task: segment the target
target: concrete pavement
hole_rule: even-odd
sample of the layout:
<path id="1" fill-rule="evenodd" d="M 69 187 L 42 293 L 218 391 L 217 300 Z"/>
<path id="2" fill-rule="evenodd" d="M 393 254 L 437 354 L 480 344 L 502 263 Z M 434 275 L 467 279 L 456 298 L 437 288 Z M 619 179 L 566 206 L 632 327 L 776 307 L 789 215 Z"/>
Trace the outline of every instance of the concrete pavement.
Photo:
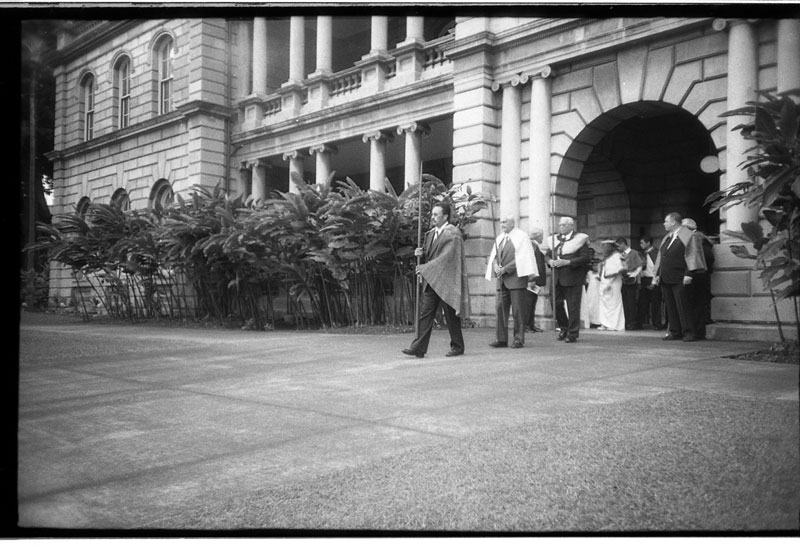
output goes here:
<path id="1" fill-rule="evenodd" d="M 411 335 L 345 335 L 303 331 L 259 332 L 91 323 L 24 313 L 20 328 L 18 473 L 19 525 L 34 528 L 159 529 L 201 523 L 208 501 L 247 497 L 267 487 L 278 487 L 369 464 L 414 449 L 431 447 L 557 417 L 572 410 L 583 410 L 682 391 L 783 404 L 784 412 L 797 414 L 798 366 L 724 358 L 769 344 L 737 342 L 664 342 L 659 332 L 614 333 L 584 330 L 577 345 L 557 342 L 553 333 L 528 334 L 525 349 L 489 349 L 493 329 L 465 329 L 466 355 L 447 359 L 447 331 L 435 330 L 427 358 L 415 359 L 399 353 L 411 341 Z"/>

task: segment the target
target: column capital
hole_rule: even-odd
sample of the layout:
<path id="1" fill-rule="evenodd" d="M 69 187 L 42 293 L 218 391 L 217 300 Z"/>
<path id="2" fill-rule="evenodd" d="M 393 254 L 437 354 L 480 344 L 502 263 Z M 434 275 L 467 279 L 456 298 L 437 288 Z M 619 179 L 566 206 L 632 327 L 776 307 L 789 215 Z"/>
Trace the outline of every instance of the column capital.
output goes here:
<path id="1" fill-rule="evenodd" d="M 325 153 L 334 154 L 338 153 L 338 148 L 334 146 L 325 144 L 320 144 L 309 147 L 308 152 L 309 155 L 323 154 Z"/>
<path id="2" fill-rule="evenodd" d="M 715 18 L 712 22 L 712 28 L 716 31 L 722 31 L 726 29 L 729 29 L 735 26 L 745 24 L 749 25 L 756 23 L 759 19 L 747 18 L 749 19 L 741 18 Z"/>
<path id="3" fill-rule="evenodd" d="M 391 133 L 381 130 L 376 130 L 378 131 L 368 132 L 362 136 L 362 140 L 365 144 L 370 141 L 379 141 L 377 142 L 386 141 L 392 141 L 394 137 Z"/>
<path id="4" fill-rule="evenodd" d="M 302 160 L 308 157 L 308 155 L 300 149 L 296 149 L 285 153 L 282 156 L 283 160 L 294 160 L 298 159 Z"/>
<path id="5" fill-rule="evenodd" d="M 526 72 L 530 79 L 541 79 L 554 78 L 555 76 L 551 66 L 547 65 L 542 67 Z"/>
<path id="6" fill-rule="evenodd" d="M 424 135 L 429 134 L 431 130 L 429 125 L 423 122 L 411 122 L 413 123 L 403 124 L 398 126 L 396 130 L 398 135 L 418 132 Z"/>
<path id="7" fill-rule="evenodd" d="M 529 80 L 529 76 L 524 73 L 520 73 L 501 79 L 494 80 L 491 85 L 491 89 L 496 92 L 502 88 L 511 87 L 515 87 L 519 85 L 525 84 Z"/>
<path id="8" fill-rule="evenodd" d="M 259 158 L 255 159 L 247 160 L 242 161 L 240 165 L 241 165 L 243 169 L 251 169 L 257 167 L 263 167 L 268 169 L 271 168 L 271 164 L 267 160 L 263 158 Z"/>

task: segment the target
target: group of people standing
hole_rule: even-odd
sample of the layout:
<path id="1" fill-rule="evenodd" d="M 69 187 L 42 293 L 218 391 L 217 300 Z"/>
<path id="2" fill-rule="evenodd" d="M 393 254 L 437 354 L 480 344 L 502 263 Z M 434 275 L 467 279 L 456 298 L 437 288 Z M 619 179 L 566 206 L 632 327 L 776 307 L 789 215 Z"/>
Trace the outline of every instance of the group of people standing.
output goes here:
<path id="1" fill-rule="evenodd" d="M 603 258 L 595 264 L 589 236 L 575 230 L 574 218 L 561 217 L 557 232 L 544 243 L 541 229 L 534 228 L 530 236 L 517 227 L 513 216 L 500 219 L 501 233 L 496 236 L 488 257 L 485 278 L 495 284 L 496 335 L 490 347 L 524 347 L 526 330 L 541 331 L 534 323 L 538 295 L 547 282 L 547 268 L 551 271 L 558 341 L 577 343 L 582 325 L 595 325 L 602 330 L 639 330 L 648 322 L 655 329 L 669 328 L 663 340 L 693 341 L 705 338 L 705 326 L 710 320 L 710 272 L 713 262 L 710 240 L 697 230 L 695 222 L 670 212 L 664 219 L 666 234 L 657 250 L 649 236 L 640 238 L 641 252 L 631 248 L 624 237 L 602 241 Z M 426 233 L 423 246 L 414 251 L 420 262 L 416 272 L 423 284 L 417 336 L 403 353 L 420 358 L 426 354 L 437 310 L 442 307 L 450 336 L 449 357 L 462 355 L 465 351 L 460 319 L 469 314 L 469 295 L 463 241 L 459 229 L 449 223 L 450 206 L 441 201 L 432 208 L 433 228 Z M 666 320 L 661 319 L 661 299 L 666 307 Z M 513 318 L 513 329 L 509 343 L 509 318 Z"/>
<path id="2" fill-rule="evenodd" d="M 595 326 L 600 330 L 638 330 L 647 325 L 659 330 L 669 327 L 664 340 L 683 340 L 689 342 L 706 338 L 706 326 L 710 321 L 710 276 L 714 261 L 711 239 L 698 230 L 694 219 L 683 218 L 677 213 L 670 213 L 665 218 L 664 225 L 667 233 L 657 250 L 649 236 L 640 237 L 641 251 L 631 249 L 624 237 L 602 241 L 602 259 L 588 272 L 583 323 L 588 326 Z M 662 301 L 666 311 L 662 315 Z"/>

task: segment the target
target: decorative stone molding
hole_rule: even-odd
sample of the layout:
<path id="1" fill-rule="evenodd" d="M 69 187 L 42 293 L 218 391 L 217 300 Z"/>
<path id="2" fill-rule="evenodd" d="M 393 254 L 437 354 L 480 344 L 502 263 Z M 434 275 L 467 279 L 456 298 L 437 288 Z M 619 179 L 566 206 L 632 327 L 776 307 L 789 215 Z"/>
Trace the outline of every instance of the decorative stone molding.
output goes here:
<path id="1" fill-rule="evenodd" d="M 398 126 L 396 130 L 397 134 L 399 135 L 418 132 L 422 134 L 422 135 L 426 135 L 430 133 L 431 129 L 429 125 L 425 123 L 421 122 L 414 122 Z"/>
<path id="2" fill-rule="evenodd" d="M 334 154 L 338 153 L 338 148 L 334 146 L 325 144 L 319 144 L 321 145 L 316 145 L 309 147 L 308 152 L 309 155 L 323 154 L 326 153 L 330 154 Z"/>
<path id="3" fill-rule="evenodd" d="M 283 154 L 282 157 L 284 161 L 291 160 L 296 160 L 298 159 L 303 160 L 309 156 L 300 149 L 296 149 Z"/>
<path id="4" fill-rule="evenodd" d="M 245 160 L 241 162 L 242 169 L 251 169 L 259 167 L 262 167 L 268 170 L 273 166 L 264 158 L 257 158 L 250 160 Z"/>
<path id="5" fill-rule="evenodd" d="M 547 65 L 537 69 L 528 73 L 529 78 L 554 78 L 555 76 L 551 66 Z"/>
<path id="6" fill-rule="evenodd" d="M 511 86 L 511 87 L 515 87 L 519 85 L 523 85 L 528 82 L 529 78 L 527 74 L 522 73 L 520 74 L 516 74 L 508 78 L 500 80 L 493 80 L 491 87 L 492 91 L 497 91 L 503 88 Z"/>
<path id="7" fill-rule="evenodd" d="M 383 141 L 390 142 L 395 138 L 392 134 L 388 132 L 380 130 L 367 133 L 362 136 L 362 142 L 366 143 L 373 140 L 376 141 Z"/>

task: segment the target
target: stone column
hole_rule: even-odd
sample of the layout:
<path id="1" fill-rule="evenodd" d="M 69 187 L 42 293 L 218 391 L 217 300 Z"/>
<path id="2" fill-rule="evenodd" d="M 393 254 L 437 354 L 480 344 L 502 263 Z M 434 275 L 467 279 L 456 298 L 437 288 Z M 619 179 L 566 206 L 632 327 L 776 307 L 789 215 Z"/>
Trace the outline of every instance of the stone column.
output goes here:
<path id="1" fill-rule="evenodd" d="M 269 165 L 264 159 L 258 159 L 249 163 L 252 170 L 252 187 L 251 191 L 254 201 L 265 200 L 268 194 L 268 175 Z"/>
<path id="2" fill-rule="evenodd" d="M 777 52 L 777 91 L 781 92 L 793 89 L 800 88 L 800 19 L 782 19 L 778 21 Z"/>
<path id="3" fill-rule="evenodd" d="M 239 171 L 239 177 L 240 195 L 243 202 L 252 195 L 253 184 L 252 171 L 250 164 L 246 161 L 240 162 Z"/>
<path id="4" fill-rule="evenodd" d="M 385 162 L 385 155 L 386 143 L 393 138 L 391 135 L 382 131 L 369 132 L 362 137 L 363 142 L 370 142 L 370 190 L 381 192 L 385 192 L 385 179 L 386 175 Z"/>
<path id="5" fill-rule="evenodd" d="M 424 42 L 424 18 L 417 16 L 408 16 L 406 26 L 406 37 L 404 41 L 398 44 L 394 52 L 395 58 L 396 72 L 395 76 L 397 84 L 401 85 L 416 81 L 420 79 L 423 71 L 425 59 Z"/>
<path id="6" fill-rule="evenodd" d="M 430 133 L 430 128 L 427 124 L 415 122 L 413 123 L 399 126 L 396 130 L 398 134 L 405 134 L 405 170 L 404 175 L 406 188 L 420 181 L 422 163 L 421 148 L 421 139 L 423 135 Z"/>
<path id="7" fill-rule="evenodd" d="M 317 23 L 316 63 L 315 72 L 332 72 L 332 16 L 317 16 Z"/>
<path id="8" fill-rule="evenodd" d="M 315 181 L 317 185 L 326 185 L 331 172 L 331 155 L 339 151 L 337 148 L 329 145 L 321 144 L 309 148 L 309 154 L 315 156 L 316 166 L 316 170 Z"/>
<path id="9" fill-rule="evenodd" d="M 290 51 L 289 55 L 290 59 L 289 74 L 289 82 L 294 83 L 301 83 L 305 77 L 305 22 L 303 16 L 290 16 Z"/>
<path id="10" fill-rule="evenodd" d="M 520 205 L 521 138 L 521 84 L 527 83 L 528 76 L 515 76 L 505 83 L 494 82 L 491 88 L 495 91 L 502 89 L 500 184 L 500 217 L 511 216 L 515 218 L 519 227 Z"/>
<path id="11" fill-rule="evenodd" d="M 548 66 L 531 76 L 530 137 L 528 195 L 528 231 L 537 226 L 543 230 L 545 241 L 551 232 L 550 205 L 551 199 L 551 101 L 552 97 L 551 86 L 551 70 Z"/>
<path id="12" fill-rule="evenodd" d="M 747 101 L 755 100 L 758 83 L 758 44 L 755 30 L 752 25 L 745 20 L 729 21 L 728 50 L 727 108 L 731 110 L 745 106 Z M 734 128 L 743 122 L 751 121 L 749 116 L 734 116 L 725 118 L 728 130 L 727 139 L 725 185 L 730 187 L 737 183 L 747 180 L 747 174 L 739 165 L 747 159 L 747 149 L 752 146 L 751 142 L 744 139 L 739 130 Z M 726 218 L 726 230 L 740 231 L 742 223 L 757 221 L 758 211 L 740 204 L 723 211 Z"/>
<path id="13" fill-rule="evenodd" d="M 424 17 L 420 16 L 407 16 L 406 21 L 406 34 L 405 41 L 417 41 L 424 42 Z"/>
<path id="14" fill-rule="evenodd" d="M 298 187 L 295 181 L 296 176 L 301 180 L 304 180 L 304 161 L 307 155 L 298 149 L 287 153 L 283 154 L 283 159 L 289 161 L 289 192 L 295 194 L 299 193 Z"/>
<path id="15" fill-rule="evenodd" d="M 253 94 L 267 94 L 267 23 L 266 18 L 262 17 L 254 17 L 252 58 L 253 66 Z"/>
<path id="16" fill-rule="evenodd" d="M 371 16 L 371 42 L 370 53 L 378 53 L 385 52 L 388 48 L 388 16 Z"/>
<path id="17" fill-rule="evenodd" d="M 307 83 L 308 88 L 307 105 L 310 109 L 318 110 L 327 106 L 330 93 L 330 80 L 332 73 L 332 16 L 317 16 L 316 70 L 308 76 Z"/>

